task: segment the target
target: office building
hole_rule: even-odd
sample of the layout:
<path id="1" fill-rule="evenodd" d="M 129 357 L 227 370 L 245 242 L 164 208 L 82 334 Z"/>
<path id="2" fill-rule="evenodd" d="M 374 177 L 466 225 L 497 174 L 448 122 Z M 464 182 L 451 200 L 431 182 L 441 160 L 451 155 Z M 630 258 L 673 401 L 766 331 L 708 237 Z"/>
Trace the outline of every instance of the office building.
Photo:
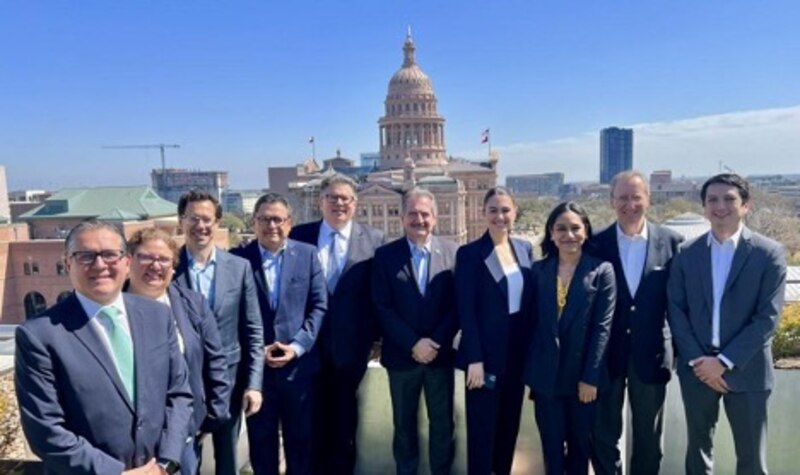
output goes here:
<path id="1" fill-rule="evenodd" d="M 633 169 L 633 130 L 614 127 L 601 130 L 600 136 L 600 184 L 608 184 L 617 173 Z"/>

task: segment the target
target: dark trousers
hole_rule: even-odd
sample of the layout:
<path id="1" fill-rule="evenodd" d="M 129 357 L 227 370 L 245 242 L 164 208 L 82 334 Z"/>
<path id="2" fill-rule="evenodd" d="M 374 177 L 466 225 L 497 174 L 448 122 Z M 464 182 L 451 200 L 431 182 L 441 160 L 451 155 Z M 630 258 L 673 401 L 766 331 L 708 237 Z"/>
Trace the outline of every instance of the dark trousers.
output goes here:
<path id="1" fill-rule="evenodd" d="M 583 475 L 588 474 L 589 462 L 592 451 L 592 431 L 596 406 L 596 402 L 586 404 L 579 401 L 577 395 L 548 397 L 536 393 L 534 401 L 534 411 L 542 445 L 546 474 L 551 475 Z"/>
<path id="2" fill-rule="evenodd" d="M 314 414 L 314 436 L 312 470 L 314 474 L 346 475 L 354 472 L 356 461 L 356 432 L 358 424 L 358 407 L 357 392 L 361 381 L 366 371 L 366 360 L 362 366 L 354 367 L 335 367 L 330 360 L 323 358 L 322 367 L 316 378 Z"/>
<path id="3" fill-rule="evenodd" d="M 429 465 L 431 475 L 449 475 L 454 455 L 454 428 L 453 409 L 454 371 L 452 367 L 429 367 L 424 364 L 410 370 L 388 370 L 389 381 L 392 404 L 394 429 L 393 450 L 398 475 L 417 474 L 419 462 L 418 419 L 420 395 L 424 392 L 425 401 L 429 422 Z"/>
<path id="4" fill-rule="evenodd" d="M 218 427 L 212 434 L 212 441 L 214 449 L 215 475 L 238 475 L 237 449 L 241 425 L 243 396 L 246 385 L 245 381 L 238 380 L 237 376 L 239 364 L 229 366 L 229 374 L 231 381 L 235 381 L 231 396 L 230 411 L 231 418 L 226 422 Z"/>
<path id="5" fill-rule="evenodd" d="M 263 389 L 263 403 L 260 411 L 247 419 L 250 462 L 255 475 L 279 475 L 280 434 L 282 434 L 286 465 L 286 473 L 293 475 L 308 475 L 311 471 L 313 379 L 309 377 L 289 380 L 266 370 Z"/>
<path id="6" fill-rule="evenodd" d="M 466 417 L 467 427 L 468 473 L 472 475 L 487 475 L 492 473 L 502 475 L 510 473 L 519 430 L 524 388 L 520 374 L 511 373 L 497 379 L 495 389 L 466 389 Z"/>
<path id="7" fill-rule="evenodd" d="M 594 470 L 597 475 L 624 474 L 618 443 L 623 431 L 623 415 L 626 384 L 632 419 L 632 438 L 633 442 L 629 474 L 634 475 L 651 475 L 659 473 L 663 452 L 663 443 L 664 405 L 666 394 L 666 384 L 650 384 L 642 382 L 638 377 L 633 366 L 628 365 L 627 375 L 614 379 L 606 390 L 599 396 L 594 431 L 594 452 L 592 460 Z"/>
<path id="8" fill-rule="evenodd" d="M 702 382 L 690 371 L 679 371 L 682 397 L 684 404 L 688 436 L 687 452 L 685 462 L 686 475 L 713 473 L 713 437 L 719 414 L 719 403 L 721 398 L 732 432 L 737 460 L 736 473 L 740 475 L 749 474 L 766 474 L 767 404 L 771 390 L 721 394 L 714 391 Z"/>

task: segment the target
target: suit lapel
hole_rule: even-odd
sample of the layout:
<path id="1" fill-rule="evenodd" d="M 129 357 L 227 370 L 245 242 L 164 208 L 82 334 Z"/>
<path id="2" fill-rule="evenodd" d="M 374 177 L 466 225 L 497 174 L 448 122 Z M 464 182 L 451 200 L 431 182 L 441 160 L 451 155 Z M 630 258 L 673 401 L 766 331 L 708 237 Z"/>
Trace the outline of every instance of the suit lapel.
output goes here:
<path id="1" fill-rule="evenodd" d="M 267 284 L 265 280 L 263 269 L 263 263 L 261 255 L 261 251 L 257 241 L 253 241 L 245 250 L 246 257 L 250 263 L 257 289 L 257 290 L 267 297 L 269 293 Z"/>
<path id="2" fill-rule="evenodd" d="M 696 264 L 698 267 L 698 271 L 703 289 L 703 294 L 708 310 L 709 308 L 708 316 L 710 321 L 711 315 L 711 309 L 713 309 L 713 270 L 711 260 L 710 246 L 708 244 L 708 237 L 711 231 L 709 231 L 695 242 L 698 248 L 698 262 Z"/>
<path id="3" fill-rule="evenodd" d="M 289 240 L 283 254 L 280 270 L 279 286 L 278 287 L 279 295 L 285 295 L 291 279 L 295 275 L 297 264 L 297 250 L 293 244 Z M 275 309 L 276 314 L 278 309 L 283 303 L 279 296 L 277 306 Z"/>
<path id="4" fill-rule="evenodd" d="M 173 317 L 181 335 L 187 335 L 194 330 L 190 317 L 185 310 L 185 306 L 180 301 L 182 298 L 179 292 L 170 285 L 167 290 L 170 301 L 170 305 Z"/>
<path id="5" fill-rule="evenodd" d="M 663 252 L 664 245 L 661 234 L 658 231 L 656 227 L 649 222 L 646 222 L 648 232 L 648 236 L 646 250 L 645 262 L 636 295 L 640 293 L 648 275 L 657 265 L 660 260 L 661 253 Z M 636 294 L 630 297 L 635 298 Z"/>
<path id="6" fill-rule="evenodd" d="M 431 257 L 428 275 L 428 284 L 432 281 L 433 277 L 444 270 L 445 267 L 444 258 L 442 251 L 441 240 L 437 237 L 433 235 L 431 243 Z"/>
<path id="7" fill-rule="evenodd" d="M 353 221 L 352 226 L 350 239 L 348 241 L 348 246 L 346 262 L 341 274 L 340 279 L 356 263 L 364 259 L 363 256 L 365 254 L 364 249 L 364 237 L 363 239 L 364 230 L 357 222 Z"/>
<path id="8" fill-rule="evenodd" d="M 188 267 L 189 258 L 187 249 L 184 245 L 181 250 L 179 264 L 176 269 L 174 279 L 180 286 L 190 290 L 193 290 L 197 291 L 197 289 L 193 289 L 190 273 Z"/>
<path id="9" fill-rule="evenodd" d="M 748 228 L 743 228 L 740 238 L 740 241 L 737 245 L 733 258 L 729 274 L 727 278 L 723 295 L 729 291 L 733 283 L 741 272 L 748 257 L 752 249 L 751 238 L 751 233 Z"/>
<path id="10" fill-rule="evenodd" d="M 227 266 L 228 255 L 223 251 L 217 248 L 216 247 L 215 252 L 216 265 L 215 263 L 213 284 L 214 288 L 213 299 L 213 310 L 216 315 L 220 315 L 222 312 L 222 306 L 225 295 L 229 287 L 228 276 L 224 270 Z"/>
<path id="11" fill-rule="evenodd" d="M 396 243 L 398 248 L 396 253 L 394 254 L 398 260 L 403 273 L 405 274 L 409 282 L 413 283 L 413 287 L 414 287 L 418 296 L 422 296 L 418 285 L 413 265 L 411 252 L 407 241 L 404 237 Z"/>
<path id="12" fill-rule="evenodd" d="M 152 365 L 147 363 L 148 354 L 144 345 L 146 332 L 144 326 L 147 321 L 147 315 L 142 314 L 140 310 L 134 305 L 130 301 L 126 296 L 124 296 L 125 304 L 134 351 L 134 356 L 135 388 L 137 412 L 139 403 L 142 398 L 138 396 L 141 392 L 145 390 L 144 383 L 148 370 Z M 133 407 L 126 397 L 126 400 L 133 411 Z M 124 387 L 121 386 L 124 394 Z"/>
<path id="13" fill-rule="evenodd" d="M 498 257 L 495 252 L 494 245 L 487 231 L 482 237 L 480 243 L 480 251 L 484 264 L 497 286 L 502 295 L 507 295 L 508 289 L 504 273 Z"/>
<path id="14" fill-rule="evenodd" d="M 76 322 L 73 333 L 78 339 L 89 351 L 98 362 L 106 374 L 112 381 L 118 393 L 132 412 L 134 411 L 133 405 L 121 380 L 115 364 L 109 350 L 103 342 L 101 338 L 96 332 L 88 317 L 77 299 L 73 293 L 70 304 L 72 308 L 68 308 L 69 318 Z M 126 303 L 126 310 L 128 314 L 129 325 L 133 334 L 133 326 L 131 312 Z M 137 349 L 134 345 L 134 356 L 136 359 Z M 135 367 L 140 366 L 135 362 Z M 133 339 L 135 345 L 136 338 Z"/>

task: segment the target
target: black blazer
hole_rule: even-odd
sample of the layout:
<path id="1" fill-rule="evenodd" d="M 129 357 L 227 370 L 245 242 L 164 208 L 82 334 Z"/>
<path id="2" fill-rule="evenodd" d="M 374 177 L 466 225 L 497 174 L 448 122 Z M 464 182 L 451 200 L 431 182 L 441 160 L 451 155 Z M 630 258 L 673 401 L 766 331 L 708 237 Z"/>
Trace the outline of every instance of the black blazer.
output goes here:
<path id="1" fill-rule="evenodd" d="M 257 241 L 253 241 L 245 247 L 232 251 L 246 259 L 250 263 L 255 279 L 261 316 L 264 330 L 264 341 L 266 345 L 279 341 L 286 344 L 295 343 L 303 347 L 305 352 L 299 357 L 281 368 L 275 369 L 265 366 L 265 378 L 271 374 L 287 379 L 310 376 L 319 369 L 319 357 L 315 343 L 326 312 L 327 300 L 327 292 L 324 275 L 314 247 L 289 239 L 284 252 L 279 285 L 279 296 L 277 309 L 271 308 L 269 301 L 269 290 L 262 268 L 261 252 Z"/>
<path id="2" fill-rule="evenodd" d="M 531 271 L 534 290 L 531 318 L 533 322 L 533 339 L 527 354 L 524 375 L 525 383 L 530 386 L 534 393 L 556 396 L 577 394 L 578 385 L 580 381 L 596 386 L 601 390 L 608 384 L 608 377 L 605 358 L 615 304 L 615 281 L 613 265 L 584 253 L 576 269 L 568 290 L 567 302 L 560 318 L 558 317 L 557 294 L 558 257 L 552 256 L 534 264 Z"/>
<path id="3" fill-rule="evenodd" d="M 411 357 L 411 350 L 420 338 L 427 337 L 441 345 L 438 355 L 428 366 L 452 366 L 452 341 L 458 324 L 454 304 L 454 283 L 453 272 L 457 245 L 451 241 L 433 236 L 431 242 L 431 257 L 425 296 L 421 294 L 416 281 L 409 244 L 405 236 L 377 249 L 375 254 L 372 277 L 372 294 L 381 327 L 383 339 L 381 362 L 387 369 L 402 370 L 412 369 L 420 365 Z"/>
<path id="4" fill-rule="evenodd" d="M 507 281 L 497 259 L 488 258 L 493 254 L 494 245 L 488 231 L 482 237 L 463 246 L 457 251 L 455 274 L 457 310 L 462 334 L 456 358 L 456 367 L 466 371 L 470 363 L 483 362 L 485 372 L 502 377 L 506 371 L 512 327 L 515 331 L 523 325 L 524 321 L 510 322 L 509 315 Z M 525 280 L 520 314 L 515 317 L 523 320 L 528 311 L 527 306 L 531 301 L 531 286 L 529 270 L 532 262 L 532 246 L 530 242 L 511 237 L 511 245 Z M 523 347 L 519 353 L 525 352 Z"/>
<path id="5" fill-rule="evenodd" d="M 328 308 L 318 341 L 319 348 L 323 357 L 333 362 L 336 367 L 358 367 L 366 364 L 372 343 L 377 340 L 377 329 L 375 312 L 371 302 L 370 279 L 372 260 L 376 249 L 384 243 L 384 234 L 379 230 L 353 222 L 345 267 L 339 278 L 335 291 L 328 299 Z M 316 246 L 318 242 L 321 220 L 294 227 L 290 233 L 290 238 Z"/>
<path id="6" fill-rule="evenodd" d="M 184 343 L 184 356 L 188 370 L 188 377 L 193 396 L 193 423 L 190 427 L 190 434 L 213 431 L 230 418 L 229 403 L 233 384 L 229 379 L 227 358 L 223 349 L 216 321 L 202 294 L 179 287 L 173 283 L 167 290 L 173 315 Z"/>
<path id="7" fill-rule="evenodd" d="M 617 298 L 608 351 L 608 365 L 611 378 L 615 379 L 625 374 L 630 360 L 633 364 L 634 370 L 641 381 L 651 384 L 664 384 L 669 381 L 674 362 L 672 337 L 667 320 L 667 283 L 671 261 L 683 239 L 679 234 L 669 229 L 647 222 L 648 238 L 645 264 L 636 295 L 630 295 L 621 262 L 617 240 L 617 224 L 613 224 L 593 237 L 594 253 L 601 259 L 612 263 L 616 277 L 617 289 Z"/>

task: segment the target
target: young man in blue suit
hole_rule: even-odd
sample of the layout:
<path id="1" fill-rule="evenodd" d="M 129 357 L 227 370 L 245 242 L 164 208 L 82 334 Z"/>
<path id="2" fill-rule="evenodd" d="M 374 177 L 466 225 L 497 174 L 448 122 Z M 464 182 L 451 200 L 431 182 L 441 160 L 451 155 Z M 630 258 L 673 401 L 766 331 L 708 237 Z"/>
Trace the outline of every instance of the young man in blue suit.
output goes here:
<path id="1" fill-rule="evenodd" d="M 688 437 L 685 470 L 690 475 L 711 473 L 713 469 L 713 436 L 718 417 L 720 399 L 724 404 L 736 448 L 737 474 L 766 474 L 767 403 L 774 383 L 771 341 L 783 307 L 786 276 L 785 252 L 782 245 L 745 227 L 744 219 L 750 208 L 749 184 L 736 174 L 719 174 L 706 181 L 700 191 L 705 215 L 712 225 L 709 232 L 683 245 L 673 262 L 668 283 L 669 319 L 678 354 L 677 371 L 684 403 Z"/>
<path id="2" fill-rule="evenodd" d="M 212 433 L 216 475 L 238 475 L 239 464 L 236 458 L 242 411 L 248 416 L 259 411 L 262 399 L 261 391 L 263 367 L 263 332 L 253 276 L 248 263 L 242 259 L 217 248 L 214 244 L 214 238 L 222 213 L 222 208 L 215 197 L 205 192 L 191 191 L 182 196 L 178 205 L 180 225 L 185 237 L 185 246 L 181 249 L 179 263 L 174 276 L 177 285 L 201 293 L 209 304 L 217 321 L 224 350 L 228 358 L 229 376 L 234 385 L 231 395 L 230 408 L 231 418 Z"/>
<path id="3" fill-rule="evenodd" d="M 357 184 L 347 176 L 336 174 L 322 181 L 319 201 L 323 220 L 299 225 L 292 229 L 290 238 L 316 246 L 328 286 L 328 310 L 319 338 L 321 367 L 317 380 L 317 394 L 314 418 L 314 474 L 352 475 L 356 464 L 356 432 L 358 424 L 358 408 L 357 391 L 365 373 L 373 344 L 377 340 L 375 311 L 371 304 L 370 281 L 372 260 L 375 251 L 385 240 L 382 232 L 353 220 L 357 206 Z"/>
<path id="4" fill-rule="evenodd" d="M 43 461 L 46 472 L 56 474 L 152 474 L 175 473 L 187 439 L 192 411 L 192 403 L 184 360 L 179 349 L 172 314 L 164 304 L 120 292 L 130 267 L 124 236 L 112 224 L 88 221 L 75 226 L 66 239 L 67 268 L 75 293 L 19 327 L 16 333 L 15 376 L 22 426 L 30 447 Z"/>
<path id="5" fill-rule="evenodd" d="M 287 472 L 302 475 L 311 473 L 313 378 L 320 367 L 315 343 L 326 311 L 327 293 L 323 271 L 313 246 L 288 239 L 292 223 L 291 207 L 285 198 L 276 194 L 267 194 L 260 197 L 255 204 L 252 222 L 257 240 L 235 251 L 249 261 L 257 284 L 259 304 L 265 333 L 264 361 L 266 365 L 263 383 L 264 404 L 260 412 L 247 419 L 251 465 L 256 475 L 277 475 L 279 471 L 279 425 L 282 432 Z"/>
<path id="6" fill-rule="evenodd" d="M 618 445 L 623 429 L 623 411 L 626 388 L 632 415 L 632 450 L 629 474 L 658 474 L 663 453 L 662 435 L 666 389 L 673 367 L 673 346 L 667 322 L 667 281 L 670 263 L 683 239 L 679 234 L 647 220 L 646 215 L 650 205 L 650 191 L 646 176 L 637 171 L 623 171 L 611 180 L 611 205 L 616 214 L 617 221 L 591 238 L 596 256 L 613 264 L 617 291 L 607 358 L 610 385 L 599 397 L 595 422 L 593 463 L 595 472 L 599 475 L 624 473 Z"/>
<path id="7" fill-rule="evenodd" d="M 382 331 L 383 341 L 381 362 L 388 372 L 394 423 L 393 451 L 398 475 L 417 474 L 419 464 L 418 411 L 420 396 L 424 392 L 429 423 L 429 472 L 434 475 L 450 475 L 454 452 L 453 423 L 454 376 L 452 343 L 458 324 L 453 302 L 455 298 L 453 272 L 457 247 L 455 243 L 433 235 L 437 215 L 435 196 L 429 191 L 415 187 L 404 196 L 402 220 L 405 236 L 377 249 L 374 260 L 372 292 Z"/>

